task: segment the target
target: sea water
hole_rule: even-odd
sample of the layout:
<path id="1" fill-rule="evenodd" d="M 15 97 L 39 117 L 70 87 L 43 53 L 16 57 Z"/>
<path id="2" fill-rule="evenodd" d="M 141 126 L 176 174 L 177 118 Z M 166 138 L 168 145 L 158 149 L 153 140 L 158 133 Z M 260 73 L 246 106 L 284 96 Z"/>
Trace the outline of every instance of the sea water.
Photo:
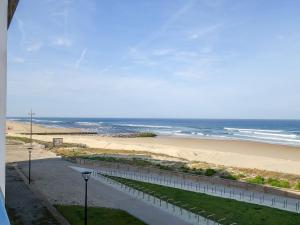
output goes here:
<path id="1" fill-rule="evenodd" d="M 184 137 L 203 138 L 226 139 L 248 140 L 272 143 L 290 145 L 300 146 L 300 120 L 250 120 L 228 119 L 151 119 L 117 118 L 34 118 L 32 123 L 40 124 L 51 127 L 79 128 L 87 131 L 96 132 L 102 135 L 107 135 L 124 134 L 142 132 L 152 132 L 160 135 Z M 29 118 L 16 117 L 7 119 L 24 122 L 29 122 Z"/>

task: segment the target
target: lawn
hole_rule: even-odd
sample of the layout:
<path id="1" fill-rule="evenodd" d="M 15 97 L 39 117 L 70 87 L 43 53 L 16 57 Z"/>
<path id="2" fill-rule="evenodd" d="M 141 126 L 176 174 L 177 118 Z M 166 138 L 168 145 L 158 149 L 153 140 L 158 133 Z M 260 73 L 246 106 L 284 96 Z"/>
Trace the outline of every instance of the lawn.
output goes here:
<path id="1" fill-rule="evenodd" d="M 218 220 L 222 218 L 226 218 L 223 224 L 237 223 L 239 225 L 300 225 L 300 214 L 285 211 L 263 206 L 241 202 L 234 200 L 221 198 L 199 193 L 192 192 L 164 186 L 137 181 L 122 178 L 110 177 L 116 180 L 127 185 L 144 191 L 165 199 L 173 199 L 168 201 L 170 202 L 187 209 L 197 208 L 191 211 L 195 212 L 206 211 L 201 213 L 205 217 L 214 213 L 215 217 L 210 219 Z"/>
<path id="2" fill-rule="evenodd" d="M 145 225 L 145 223 L 137 219 L 131 215 L 124 211 L 116 209 L 104 208 L 89 207 L 88 210 L 88 225 Z M 84 224 L 84 207 L 72 205 L 56 205 L 56 207 L 61 213 L 70 223 L 72 225 L 80 225 Z"/>

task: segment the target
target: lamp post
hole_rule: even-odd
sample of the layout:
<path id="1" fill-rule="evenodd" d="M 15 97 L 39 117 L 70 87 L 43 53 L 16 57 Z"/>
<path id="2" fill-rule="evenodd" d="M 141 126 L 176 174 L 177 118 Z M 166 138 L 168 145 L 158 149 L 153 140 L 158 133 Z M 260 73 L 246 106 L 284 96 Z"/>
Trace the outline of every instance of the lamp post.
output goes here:
<path id="1" fill-rule="evenodd" d="M 29 162 L 28 167 L 29 167 L 28 170 L 29 168 L 28 173 L 28 181 L 30 185 L 31 179 L 31 159 L 32 147 L 28 147 L 29 159 L 29 160 L 28 164 Z"/>
<path id="2" fill-rule="evenodd" d="M 87 225 L 87 183 L 91 174 L 91 172 L 89 171 L 86 171 L 82 172 L 82 177 L 84 178 L 85 182 L 85 221 L 84 225 Z"/>
<path id="3" fill-rule="evenodd" d="M 31 155 L 33 147 L 32 134 L 32 122 L 33 116 L 36 114 L 32 112 L 32 109 L 28 114 L 30 117 L 30 147 L 28 147 L 29 159 L 29 166 L 28 179 L 29 185 L 31 182 Z"/>

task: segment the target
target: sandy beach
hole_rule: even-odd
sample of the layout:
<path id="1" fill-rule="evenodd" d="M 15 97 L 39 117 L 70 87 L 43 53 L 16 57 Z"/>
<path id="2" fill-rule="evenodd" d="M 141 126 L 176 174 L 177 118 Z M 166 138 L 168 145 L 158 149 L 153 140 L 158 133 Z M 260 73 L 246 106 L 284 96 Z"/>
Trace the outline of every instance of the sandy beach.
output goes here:
<path id="1" fill-rule="evenodd" d="M 88 147 L 121 150 L 135 150 L 166 154 L 175 157 L 183 158 L 187 160 L 204 162 L 231 167 L 248 168 L 295 174 L 300 174 L 300 147 L 286 146 L 248 141 L 228 140 L 200 139 L 192 138 L 159 136 L 155 138 L 128 138 L 106 137 L 95 135 L 34 135 L 33 138 L 38 140 L 51 141 L 54 136 L 63 138 L 65 142 L 86 144 Z M 29 124 L 12 121 L 7 121 L 7 135 L 18 136 L 24 136 L 19 133 L 29 132 Z M 45 127 L 38 125 L 33 125 L 34 132 L 78 132 L 78 129 L 54 128 Z"/>

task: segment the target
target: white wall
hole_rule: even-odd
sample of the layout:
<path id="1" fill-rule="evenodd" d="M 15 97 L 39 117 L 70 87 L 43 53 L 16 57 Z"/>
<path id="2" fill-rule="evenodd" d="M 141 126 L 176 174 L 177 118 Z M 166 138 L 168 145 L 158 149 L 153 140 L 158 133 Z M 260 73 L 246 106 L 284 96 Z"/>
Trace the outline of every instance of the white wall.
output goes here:
<path id="1" fill-rule="evenodd" d="M 4 195 L 5 193 L 5 125 L 6 105 L 6 83 L 7 61 L 7 7 L 8 1 L 6 0 L 0 0 L 0 186 L 3 193 Z"/>

